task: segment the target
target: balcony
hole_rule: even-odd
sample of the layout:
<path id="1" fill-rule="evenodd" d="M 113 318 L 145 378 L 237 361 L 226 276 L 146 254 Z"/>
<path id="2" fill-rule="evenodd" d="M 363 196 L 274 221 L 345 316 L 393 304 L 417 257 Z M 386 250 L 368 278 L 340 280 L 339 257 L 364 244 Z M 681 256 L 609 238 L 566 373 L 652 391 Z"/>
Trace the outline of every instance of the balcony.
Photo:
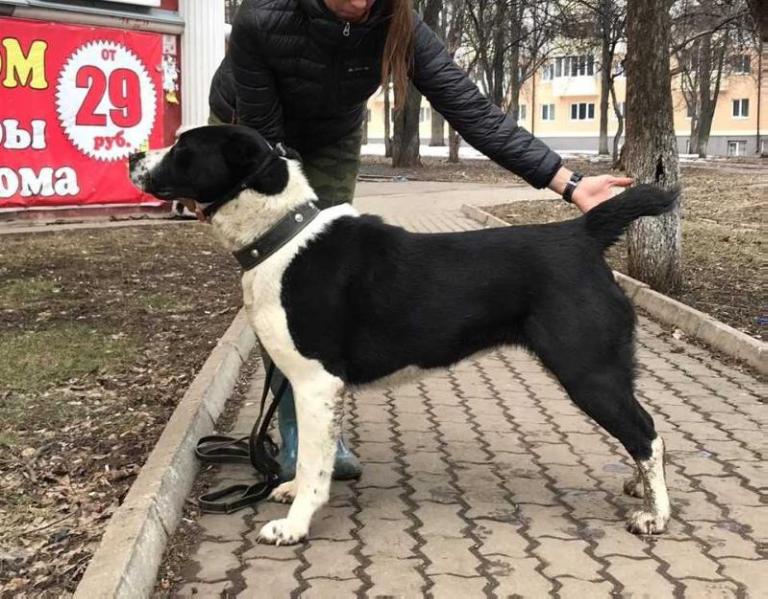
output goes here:
<path id="1" fill-rule="evenodd" d="M 584 76 L 562 77 L 556 77 L 551 81 L 552 85 L 552 92 L 553 96 L 562 97 L 587 96 L 593 96 L 598 95 L 599 89 L 597 81 L 595 76 L 586 75 Z"/>

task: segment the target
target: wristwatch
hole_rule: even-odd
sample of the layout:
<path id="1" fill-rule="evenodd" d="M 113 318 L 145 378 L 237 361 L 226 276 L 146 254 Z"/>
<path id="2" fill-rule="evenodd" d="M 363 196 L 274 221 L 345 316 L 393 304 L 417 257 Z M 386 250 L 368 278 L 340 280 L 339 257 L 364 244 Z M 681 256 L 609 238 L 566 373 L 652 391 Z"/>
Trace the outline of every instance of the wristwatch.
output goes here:
<path id="1" fill-rule="evenodd" d="M 565 188 L 562 195 L 563 199 L 571 204 L 573 202 L 572 195 L 579 182 L 583 179 L 584 175 L 577 172 L 573 172 L 569 180 L 566 184 Z"/>

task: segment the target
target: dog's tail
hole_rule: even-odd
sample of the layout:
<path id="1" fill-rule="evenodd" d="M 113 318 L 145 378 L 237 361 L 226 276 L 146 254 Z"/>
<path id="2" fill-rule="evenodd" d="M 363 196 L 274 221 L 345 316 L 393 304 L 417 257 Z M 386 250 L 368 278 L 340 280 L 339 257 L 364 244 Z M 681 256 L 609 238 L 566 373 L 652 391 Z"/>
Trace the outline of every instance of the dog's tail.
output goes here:
<path id="1" fill-rule="evenodd" d="M 586 231 L 604 250 L 616 242 L 625 231 L 631 222 L 642 216 L 654 216 L 662 214 L 672 209 L 678 197 L 678 190 L 668 191 L 649 184 L 643 184 L 632 187 L 611 199 L 600 204 L 585 214 L 583 220 Z"/>

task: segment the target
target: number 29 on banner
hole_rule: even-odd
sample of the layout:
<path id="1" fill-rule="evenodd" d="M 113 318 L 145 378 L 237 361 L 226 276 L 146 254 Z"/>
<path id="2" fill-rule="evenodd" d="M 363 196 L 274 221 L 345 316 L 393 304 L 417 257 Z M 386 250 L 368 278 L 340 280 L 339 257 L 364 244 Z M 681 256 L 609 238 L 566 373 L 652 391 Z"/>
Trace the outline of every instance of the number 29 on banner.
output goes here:
<path id="1" fill-rule="evenodd" d="M 59 75 L 56 93 L 56 101 L 59 120 L 69 140 L 83 153 L 97 160 L 108 161 L 124 159 L 143 145 L 150 136 L 155 122 L 157 97 L 154 84 L 144 64 L 131 50 L 119 43 L 108 41 L 94 41 L 81 46 L 70 56 Z"/>

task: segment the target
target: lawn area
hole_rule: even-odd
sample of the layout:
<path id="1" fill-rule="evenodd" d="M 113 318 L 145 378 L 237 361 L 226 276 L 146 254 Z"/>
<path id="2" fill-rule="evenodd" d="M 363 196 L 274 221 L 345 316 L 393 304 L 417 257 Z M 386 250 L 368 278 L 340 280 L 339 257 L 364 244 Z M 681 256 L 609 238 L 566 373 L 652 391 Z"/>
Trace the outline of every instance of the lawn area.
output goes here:
<path id="1" fill-rule="evenodd" d="M 202 225 L 184 224 L 2 236 L 3 259 L 0 263 L 0 452 L 0 596 L 63 594 L 74 589 L 111 513 L 123 498 L 181 396 L 242 303 L 238 265 L 217 244 Z"/>

